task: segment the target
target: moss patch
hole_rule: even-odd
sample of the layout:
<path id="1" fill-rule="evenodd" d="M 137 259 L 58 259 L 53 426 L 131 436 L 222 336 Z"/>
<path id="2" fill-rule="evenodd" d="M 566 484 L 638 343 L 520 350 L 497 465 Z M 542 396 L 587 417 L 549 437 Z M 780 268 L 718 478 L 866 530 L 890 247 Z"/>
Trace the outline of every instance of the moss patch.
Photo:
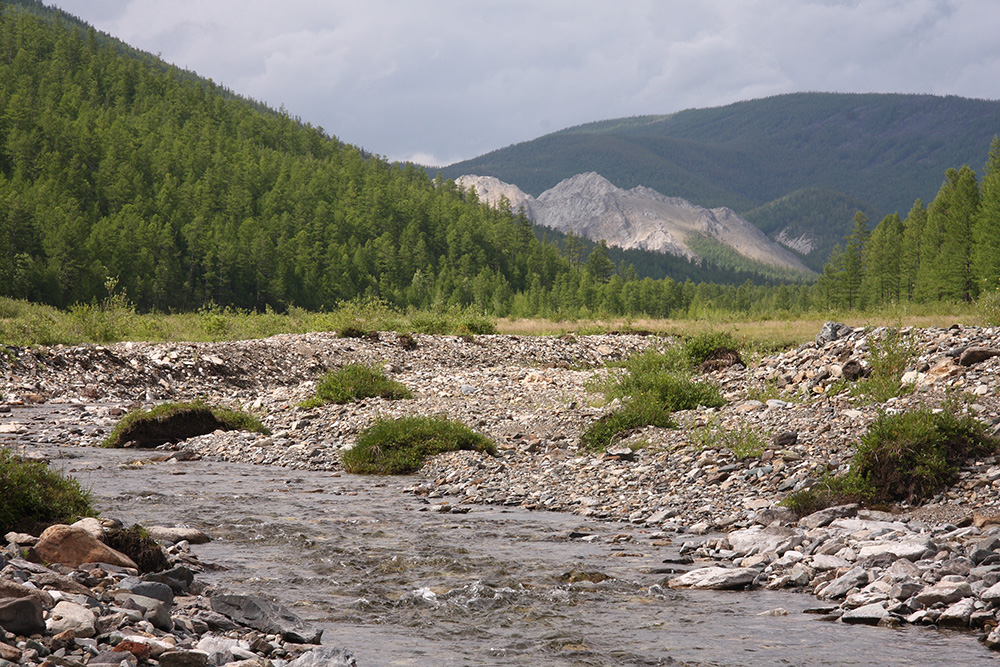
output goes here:
<path id="1" fill-rule="evenodd" d="M 379 419 L 370 427 L 359 434 L 356 445 L 343 453 L 343 462 L 347 472 L 365 474 L 407 474 L 419 470 L 427 456 L 450 451 L 463 450 L 483 451 L 496 455 L 495 445 L 491 440 L 460 423 L 442 418 L 417 416 L 392 419 Z"/>
<path id="2" fill-rule="evenodd" d="M 218 430 L 246 430 L 263 433 L 269 432 L 257 418 L 242 412 L 197 402 L 193 403 L 165 403 L 148 410 L 133 411 L 123 417 L 100 446 L 108 448 L 134 447 L 151 448 L 167 443 L 179 441 Z"/>

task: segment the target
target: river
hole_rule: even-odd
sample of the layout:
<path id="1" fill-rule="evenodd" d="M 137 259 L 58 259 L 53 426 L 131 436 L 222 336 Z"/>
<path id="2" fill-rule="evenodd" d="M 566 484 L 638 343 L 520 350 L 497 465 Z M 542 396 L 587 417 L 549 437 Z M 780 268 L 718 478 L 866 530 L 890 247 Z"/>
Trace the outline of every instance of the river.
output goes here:
<path id="1" fill-rule="evenodd" d="M 413 480 L 386 479 L 225 463 L 206 460 L 119 467 L 149 453 L 49 446 L 54 465 L 77 477 L 91 491 L 102 513 L 132 523 L 196 526 L 211 535 L 214 541 L 192 548 L 201 560 L 226 568 L 198 575 L 213 585 L 273 597 L 324 630 L 323 643 L 352 650 L 360 666 L 433 665 L 445 667 L 511 665 L 553 666 L 660 665 L 763 666 L 778 665 L 977 665 L 995 662 L 994 655 L 977 642 L 974 634 L 908 627 L 893 630 L 832 623 L 802 611 L 823 605 L 811 596 L 785 592 L 721 592 L 673 591 L 661 585 L 687 536 L 651 532 L 636 525 L 592 521 L 575 515 L 532 511 L 511 507 L 459 506 L 465 513 L 439 511 L 441 499 L 429 501 L 400 491 Z M 765 614 L 780 607 L 787 615 Z"/>

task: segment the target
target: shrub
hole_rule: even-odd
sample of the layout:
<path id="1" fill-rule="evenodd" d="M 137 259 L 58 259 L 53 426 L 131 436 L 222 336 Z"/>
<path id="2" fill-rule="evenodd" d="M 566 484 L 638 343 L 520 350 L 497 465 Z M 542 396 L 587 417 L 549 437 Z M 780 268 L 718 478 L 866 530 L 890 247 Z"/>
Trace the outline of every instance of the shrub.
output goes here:
<path id="1" fill-rule="evenodd" d="M 902 501 L 917 502 L 927 499 L 955 482 L 962 464 L 969 458 L 993 454 L 999 449 L 997 441 L 985 435 L 983 424 L 968 415 L 963 415 L 954 401 L 949 400 L 941 412 L 924 409 L 892 415 L 881 414 L 860 440 L 847 473 L 839 478 L 825 477 L 810 489 L 790 495 L 782 503 L 802 513 L 848 502 L 887 503 Z"/>
<path id="2" fill-rule="evenodd" d="M 956 481 L 961 466 L 968 458 L 990 454 L 997 450 L 997 442 L 985 435 L 983 424 L 968 415 L 960 415 L 954 402 L 949 402 L 942 411 L 936 413 L 927 409 L 913 411 L 892 415 L 881 415 L 862 438 L 852 461 L 851 472 L 869 488 L 874 501 L 919 501 L 929 497 Z"/>
<path id="3" fill-rule="evenodd" d="M 380 397 L 391 400 L 412 398 L 412 392 L 402 384 L 389 378 L 379 369 L 369 366 L 357 364 L 350 364 L 338 370 L 328 373 L 320 380 L 314 397 L 303 402 L 303 407 L 313 407 L 326 403 L 344 404 L 370 397 Z"/>
<path id="4" fill-rule="evenodd" d="M 608 448 L 630 431 L 648 426 L 654 426 L 662 428 L 671 428 L 675 426 L 668 409 L 654 400 L 633 399 L 626 402 L 623 407 L 603 416 L 591 424 L 581 436 L 580 444 L 584 449 L 601 451 Z"/>
<path id="5" fill-rule="evenodd" d="M 423 464 L 426 457 L 443 452 L 462 450 L 484 451 L 492 455 L 496 454 L 495 444 L 484 436 L 475 432 L 463 424 L 442 418 L 415 416 L 392 419 L 379 419 L 371 426 L 360 433 L 355 446 L 343 453 L 343 462 L 346 470 L 351 473 L 370 474 L 407 474 L 418 470 Z"/>
<path id="6" fill-rule="evenodd" d="M 0 536 L 10 531 L 35 532 L 53 524 L 74 522 L 82 516 L 95 516 L 96 512 L 92 507 L 89 493 L 81 488 L 76 480 L 64 477 L 48 468 L 45 463 L 26 460 L 7 449 L 0 449 Z"/>
<path id="7" fill-rule="evenodd" d="M 101 444 L 102 447 L 113 448 L 132 446 L 146 448 L 177 441 L 219 430 L 246 430 L 268 434 L 268 429 L 255 417 L 246 413 L 222 407 L 208 405 L 201 402 L 188 403 L 165 403 L 148 410 L 136 410 L 125 415 Z"/>
<path id="8" fill-rule="evenodd" d="M 727 449 L 740 459 L 761 456 L 767 445 L 767 436 L 749 428 L 741 427 L 729 429 L 724 429 L 716 423 L 710 423 L 704 427 L 694 430 L 692 439 L 695 446 L 701 449 Z"/>

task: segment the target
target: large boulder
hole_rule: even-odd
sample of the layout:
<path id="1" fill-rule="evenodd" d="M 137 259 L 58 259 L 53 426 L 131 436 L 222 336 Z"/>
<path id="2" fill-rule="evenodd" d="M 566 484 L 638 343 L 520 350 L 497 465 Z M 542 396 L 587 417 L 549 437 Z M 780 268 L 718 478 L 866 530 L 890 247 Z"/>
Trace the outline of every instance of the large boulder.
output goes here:
<path id="1" fill-rule="evenodd" d="M 816 338 L 816 343 L 821 346 L 844 337 L 853 333 L 853 328 L 841 323 L 829 321 L 824 324 Z"/>
<path id="2" fill-rule="evenodd" d="M 287 667 L 356 667 L 357 664 L 352 654 L 344 649 L 340 648 L 320 647 L 306 652 L 288 664 Z"/>
<path id="3" fill-rule="evenodd" d="M 72 567 L 78 567 L 84 563 L 105 563 L 116 566 L 137 569 L 136 563 L 126 555 L 102 543 L 86 530 L 61 524 L 48 527 L 43 533 L 33 548 L 34 554 L 45 562 L 58 563 Z"/>
<path id="4" fill-rule="evenodd" d="M 212 610 L 222 614 L 240 624 L 245 625 L 266 633 L 280 634 L 285 641 L 296 643 L 319 644 L 322 630 L 307 626 L 304 621 L 284 606 L 259 596 L 229 594 L 210 597 Z"/>

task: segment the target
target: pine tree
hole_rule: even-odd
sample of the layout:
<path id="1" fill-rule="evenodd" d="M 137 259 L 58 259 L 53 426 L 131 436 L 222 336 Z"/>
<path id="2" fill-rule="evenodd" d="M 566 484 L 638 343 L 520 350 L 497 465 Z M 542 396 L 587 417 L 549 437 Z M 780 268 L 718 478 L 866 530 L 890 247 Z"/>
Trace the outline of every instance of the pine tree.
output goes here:
<path id="1" fill-rule="evenodd" d="M 861 288 L 865 273 L 865 253 L 869 235 L 867 226 L 868 218 L 859 210 L 853 217 L 854 226 L 851 233 L 847 237 L 842 259 L 843 275 L 842 274 L 843 286 L 842 291 L 848 308 L 852 309 L 861 305 L 862 297 Z"/>
<path id="2" fill-rule="evenodd" d="M 901 292 L 903 299 L 908 301 L 914 299 L 916 281 L 920 263 L 920 245 L 927 218 L 927 211 L 919 197 L 914 203 L 907 217 L 903 222 L 903 235 L 900 254 L 900 270 Z"/>
<path id="3" fill-rule="evenodd" d="M 870 303 L 881 304 L 899 301 L 901 294 L 901 263 L 900 250 L 904 231 L 902 222 L 897 214 L 893 213 L 885 217 L 872 233 L 868 241 L 862 290 L 865 300 Z"/>
<path id="4" fill-rule="evenodd" d="M 943 299 L 951 301 L 970 301 L 975 297 L 977 286 L 973 280 L 972 265 L 972 230 L 979 208 L 979 191 L 975 173 L 969 166 L 963 166 L 958 172 L 951 201 L 943 213 L 943 223 L 939 262 L 941 295 Z"/>

